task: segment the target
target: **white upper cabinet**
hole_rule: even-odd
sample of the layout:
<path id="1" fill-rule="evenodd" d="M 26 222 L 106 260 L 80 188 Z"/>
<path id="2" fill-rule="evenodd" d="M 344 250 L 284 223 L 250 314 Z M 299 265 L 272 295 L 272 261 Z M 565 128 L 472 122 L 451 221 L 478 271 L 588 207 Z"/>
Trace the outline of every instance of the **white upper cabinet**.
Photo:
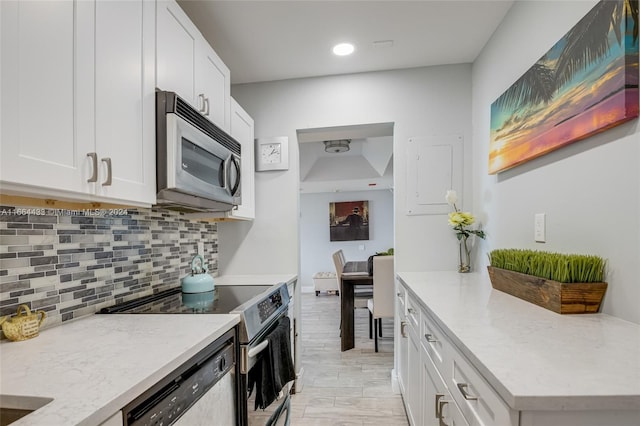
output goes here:
<path id="1" fill-rule="evenodd" d="M 106 197 L 154 203 L 156 198 L 155 171 L 155 83 L 154 77 L 155 23 L 155 5 L 152 1 L 100 1 L 96 3 L 95 55 L 96 71 L 95 92 L 96 100 L 95 119 L 96 151 L 99 156 L 99 175 L 106 175 L 105 179 L 97 184 L 97 194 Z M 111 185 L 103 184 L 110 173 Z"/>
<path id="2" fill-rule="evenodd" d="M 147 206 L 155 202 L 155 97 L 154 93 L 155 5 L 152 1 L 135 0 L 116 2 L 63 1 L 57 2 L 1 2 L 2 33 L 1 138 L 2 157 L 0 175 L 4 189 L 19 194 L 71 199 L 78 201 L 105 201 L 134 205 Z"/>
<path id="3" fill-rule="evenodd" d="M 174 1 L 158 1 L 156 22 L 157 26 L 157 46 L 156 71 L 157 87 L 162 90 L 173 91 L 186 101 L 192 103 L 199 111 L 204 112 L 204 106 L 199 98 L 196 98 L 195 76 L 196 60 L 196 45 L 201 36 L 199 32 L 180 7 Z"/>
<path id="4" fill-rule="evenodd" d="M 231 134 L 241 145 L 241 205 L 229 213 L 229 217 L 240 219 L 255 219 L 255 175 L 254 146 L 254 121 L 235 100 L 231 97 Z"/>
<path id="5" fill-rule="evenodd" d="M 90 76 L 90 57 L 82 58 L 77 53 L 84 48 L 91 49 L 85 44 L 74 49 L 76 40 L 86 40 L 90 26 L 86 24 L 91 8 L 83 2 L 1 2 L 1 16 L 1 135 L 0 144 L 2 153 L 1 157 L 0 178 L 5 190 L 7 184 L 14 183 L 41 187 L 58 188 L 78 192 L 88 192 L 91 186 L 86 181 L 91 173 L 89 161 L 81 156 L 94 150 L 93 136 L 90 130 L 92 103 L 90 91 L 84 91 L 83 82 L 77 82 L 73 76 Z"/>
<path id="6" fill-rule="evenodd" d="M 200 65 L 196 69 L 196 93 L 200 98 L 204 98 L 204 115 L 219 126 L 227 131 L 230 131 L 230 71 L 210 46 L 204 42 L 199 60 Z"/>
<path id="7" fill-rule="evenodd" d="M 157 87 L 162 90 L 175 92 L 183 99 L 191 104 L 214 123 L 226 131 L 230 129 L 230 71 L 207 42 L 178 4 L 173 1 L 160 0 L 157 4 L 157 49 L 156 68 Z"/>

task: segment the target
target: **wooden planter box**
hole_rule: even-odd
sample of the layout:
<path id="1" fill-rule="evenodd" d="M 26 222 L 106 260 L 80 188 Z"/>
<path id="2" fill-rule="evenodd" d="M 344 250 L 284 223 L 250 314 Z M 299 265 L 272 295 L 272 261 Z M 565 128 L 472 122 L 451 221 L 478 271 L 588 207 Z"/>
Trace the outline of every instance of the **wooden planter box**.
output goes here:
<path id="1" fill-rule="evenodd" d="M 597 313 L 607 288 L 607 283 L 602 282 L 596 283 L 562 283 L 512 271 L 488 266 L 489 275 L 493 288 L 504 292 L 560 314 L 570 314 Z"/>

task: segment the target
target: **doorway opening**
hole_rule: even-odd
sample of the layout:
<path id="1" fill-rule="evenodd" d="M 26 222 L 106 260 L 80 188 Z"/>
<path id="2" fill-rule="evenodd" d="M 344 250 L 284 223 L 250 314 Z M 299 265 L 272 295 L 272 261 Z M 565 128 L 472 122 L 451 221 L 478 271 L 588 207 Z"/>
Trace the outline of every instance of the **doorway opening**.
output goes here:
<path id="1" fill-rule="evenodd" d="M 366 260 L 369 256 L 392 248 L 394 243 L 394 212 L 393 123 L 371 123 L 365 124 L 297 130 L 300 169 L 299 196 L 300 219 L 299 223 L 300 273 L 298 281 L 302 292 L 314 292 L 313 276 L 323 272 L 333 272 L 335 268 L 332 259 L 332 253 L 341 249 L 348 260 Z M 351 240 L 331 241 L 331 225 L 340 222 L 347 224 L 340 215 L 346 216 L 353 212 L 335 214 L 335 203 L 354 203 L 359 206 L 366 202 L 367 239 L 360 238 Z M 335 150 L 336 145 L 343 147 Z"/>

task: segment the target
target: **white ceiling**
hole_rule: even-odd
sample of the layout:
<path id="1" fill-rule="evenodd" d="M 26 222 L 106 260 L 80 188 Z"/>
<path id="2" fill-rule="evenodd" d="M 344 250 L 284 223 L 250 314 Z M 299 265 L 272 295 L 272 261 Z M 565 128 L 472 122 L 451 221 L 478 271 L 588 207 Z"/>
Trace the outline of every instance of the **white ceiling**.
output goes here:
<path id="1" fill-rule="evenodd" d="M 513 0 L 457 0 L 371 1 L 363 0 L 341 1 L 328 0 L 320 1 L 261 1 L 177 0 L 231 71 L 231 83 L 237 84 L 321 76 L 473 62 L 511 6 Z M 393 122 L 330 128 L 297 130 L 300 149 L 300 190 L 304 193 L 393 189 Z M 337 154 L 325 154 L 322 140 L 352 139 L 350 152 Z M 342 41 L 355 44 L 355 53 L 347 57 L 338 57 L 332 54 L 331 48 Z"/>
<path id="2" fill-rule="evenodd" d="M 351 191 L 393 189 L 393 123 L 372 123 L 374 124 L 298 130 L 297 137 L 299 143 L 300 161 L 300 191 L 304 193 Z M 325 153 L 323 140 L 350 139 L 350 150 L 343 153 Z"/>
<path id="3" fill-rule="evenodd" d="M 343 1 L 253 1 L 177 0 L 231 71 L 232 84 L 278 80 L 296 78 L 473 62 L 512 4 L 512 0 L 489 1 L 485 0 Z M 331 52 L 332 46 L 340 42 L 350 42 L 356 45 L 355 53 L 347 57 L 336 57 Z M 376 47 L 375 42 L 393 40 L 393 47 Z"/>

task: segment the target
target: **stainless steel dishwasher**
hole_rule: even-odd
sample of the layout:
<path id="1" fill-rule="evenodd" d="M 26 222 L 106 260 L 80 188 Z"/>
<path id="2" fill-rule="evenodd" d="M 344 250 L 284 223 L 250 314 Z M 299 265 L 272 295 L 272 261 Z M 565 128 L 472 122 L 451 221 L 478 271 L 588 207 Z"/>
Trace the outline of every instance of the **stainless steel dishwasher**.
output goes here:
<path id="1" fill-rule="evenodd" d="M 237 424 L 237 365 L 235 361 L 237 358 L 236 327 L 211 344 L 126 406 L 123 410 L 124 426 L 156 425 L 207 426 L 214 424 L 218 426 L 233 426 Z"/>

